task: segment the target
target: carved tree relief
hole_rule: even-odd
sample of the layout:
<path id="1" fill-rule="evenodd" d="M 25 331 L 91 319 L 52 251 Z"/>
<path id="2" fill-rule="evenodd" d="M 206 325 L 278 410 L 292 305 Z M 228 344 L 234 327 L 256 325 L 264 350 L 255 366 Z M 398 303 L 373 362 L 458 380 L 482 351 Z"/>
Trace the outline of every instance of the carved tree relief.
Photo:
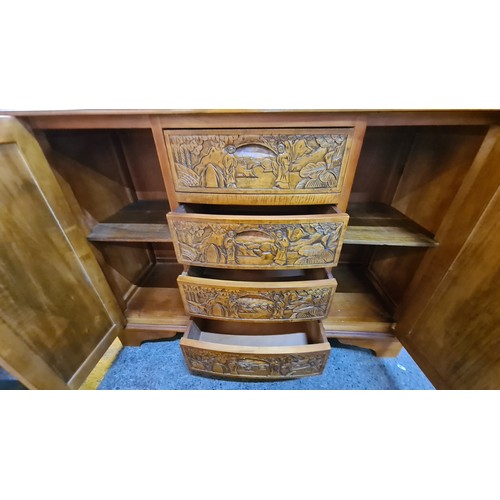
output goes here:
<path id="1" fill-rule="evenodd" d="M 207 265 L 212 264 L 220 267 L 266 266 L 279 268 L 290 267 L 316 267 L 334 265 L 344 222 L 332 222 L 289 224 L 206 223 L 194 221 L 186 221 L 174 220 L 173 225 L 177 238 L 182 261 L 186 263 Z"/>
<path id="2" fill-rule="evenodd" d="M 167 141 L 170 146 L 177 182 L 177 189 L 183 191 L 192 191 L 198 189 L 233 190 L 237 192 L 244 190 L 257 191 L 276 190 L 285 191 L 304 190 L 314 192 L 318 190 L 330 191 L 339 185 L 347 145 L 348 133 L 339 133 L 331 134 L 319 133 L 315 134 L 205 135 L 201 134 L 181 135 L 167 135 Z"/>
<path id="3" fill-rule="evenodd" d="M 321 374 L 328 359 L 330 351 L 288 355 L 279 354 L 275 355 L 269 354 L 263 354 L 255 357 L 249 354 L 231 353 L 226 353 L 218 351 L 206 351 L 202 349 L 195 349 L 188 346 L 182 346 L 187 365 L 192 370 L 212 374 L 218 376 L 253 377 L 288 378 Z"/>
<path id="4" fill-rule="evenodd" d="M 185 295 L 187 306 L 187 312 L 194 315 L 219 318 L 274 320 L 321 319 L 327 315 L 332 292 L 331 288 L 296 289 L 286 290 L 257 290 L 213 287 L 185 284 L 181 285 Z"/>

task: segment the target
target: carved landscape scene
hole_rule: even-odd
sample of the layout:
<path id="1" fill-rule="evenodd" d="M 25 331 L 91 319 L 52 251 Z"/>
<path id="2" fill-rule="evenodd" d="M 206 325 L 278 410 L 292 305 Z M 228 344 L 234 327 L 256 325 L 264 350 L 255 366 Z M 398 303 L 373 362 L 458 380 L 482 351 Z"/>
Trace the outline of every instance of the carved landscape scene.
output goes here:
<path id="1" fill-rule="evenodd" d="M 346 149 L 348 133 L 335 134 L 231 135 L 172 135 L 168 136 L 176 177 L 176 188 L 181 191 L 191 191 L 199 189 L 208 189 L 239 192 L 243 190 L 258 191 L 274 190 L 285 191 L 301 190 L 314 192 L 318 190 L 329 191 L 333 190 L 339 185 Z"/>
<path id="2" fill-rule="evenodd" d="M 191 370 L 212 374 L 218 376 L 259 378 L 263 377 L 286 378 L 316 375 L 322 373 L 328 359 L 329 351 L 325 352 L 297 354 L 291 355 L 270 355 L 262 354 L 253 357 L 247 354 L 229 353 L 196 349 L 186 346 L 182 346 L 183 351 L 187 365 Z"/>
<path id="3" fill-rule="evenodd" d="M 337 256 L 344 222 L 331 222 L 291 224 L 267 224 L 223 223 L 208 223 L 195 221 L 173 220 L 173 229 L 178 241 L 179 260 L 191 264 L 213 265 L 221 267 L 253 267 L 260 266 L 276 268 L 299 267 L 304 268 L 336 265 Z"/>
<path id="4" fill-rule="evenodd" d="M 258 290 L 204 286 L 180 283 L 186 302 L 187 312 L 193 315 L 214 318 L 263 320 L 269 321 L 278 320 L 321 319 L 327 315 L 332 293 L 332 288 L 317 288 L 282 290 L 278 289 Z"/>

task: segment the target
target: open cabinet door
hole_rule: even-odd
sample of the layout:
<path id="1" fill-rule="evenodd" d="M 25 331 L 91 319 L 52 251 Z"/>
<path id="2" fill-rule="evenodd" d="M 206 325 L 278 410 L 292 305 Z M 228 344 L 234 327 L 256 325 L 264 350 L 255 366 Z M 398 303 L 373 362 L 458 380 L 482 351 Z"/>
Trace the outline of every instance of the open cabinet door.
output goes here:
<path id="1" fill-rule="evenodd" d="M 0 117 L 0 365 L 29 388 L 46 389 L 78 388 L 120 331 L 123 324 L 123 316 L 80 228 L 40 147 L 34 138 L 18 121 L 11 117 Z"/>
<path id="2" fill-rule="evenodd" d="M 406 295 L 396 330 L 397 336 L 436 387 L 446 389 L 500 389 L 500 127 L 492 127 L 486 136 L 464 181 L 435 236 L 440 246 L 427 253 Z"/>

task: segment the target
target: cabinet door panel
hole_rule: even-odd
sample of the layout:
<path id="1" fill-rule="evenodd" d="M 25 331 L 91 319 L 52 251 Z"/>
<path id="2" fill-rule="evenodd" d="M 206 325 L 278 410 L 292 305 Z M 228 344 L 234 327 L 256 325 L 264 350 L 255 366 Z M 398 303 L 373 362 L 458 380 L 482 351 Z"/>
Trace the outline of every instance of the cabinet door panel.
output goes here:
<path id="1" fill-rule="evenodd" d="M 489 131 L 460 189 L 456 195 L 435 237 L 439 244 L 437 248 L 428 251 L 419 268 L 405 296 L 400 309 L 396 331 L 397 336 L 436 387 L 452 389 L 500 389 L 500 313 L 498 306 L 500 298 L 498 257 L 500 253 L 500 171 L 498 167 L 500 159 L 500 127 L 494 126 Z"/>
<path id="2" fill-rule="evenodd" d="M 120 313 L 88 246 L 75 221 L 54 176 L 34 138 L 13 118 L 0 118 L 0 363 L 30 388 L 71 388 L 79 385 L 117 334 L 121 323 Z"/>

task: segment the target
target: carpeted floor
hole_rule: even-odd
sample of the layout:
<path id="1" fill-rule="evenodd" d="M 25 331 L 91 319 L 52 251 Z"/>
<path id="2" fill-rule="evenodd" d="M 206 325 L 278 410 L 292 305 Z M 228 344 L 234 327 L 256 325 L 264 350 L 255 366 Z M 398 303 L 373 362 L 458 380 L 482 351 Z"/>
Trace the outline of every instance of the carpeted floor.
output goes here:
<path id="1" fill-rule="evenodd" d="M 234 390 L 261 390 L 265 389 L 298 390 L 369 389 L 390 390 L 402 389 L 425 390 L 435 389 L 405 350 L 396 358 L 378 358 L 369 350 L 345 346 L 341 346 L 335 340 L 330 341 L 332 348 L 328 363 L 322 375 L 293 380 L 273 382 L 248 382 L 221 380 L 192 375 L 186 367 L 179 344 L 179 337 L 166 341 L 145 343 L 140 347 L 125 347 L 121 351 L 99 386 L 100 390 L 120 389 L 209 390 L 215 389 Z"/>

